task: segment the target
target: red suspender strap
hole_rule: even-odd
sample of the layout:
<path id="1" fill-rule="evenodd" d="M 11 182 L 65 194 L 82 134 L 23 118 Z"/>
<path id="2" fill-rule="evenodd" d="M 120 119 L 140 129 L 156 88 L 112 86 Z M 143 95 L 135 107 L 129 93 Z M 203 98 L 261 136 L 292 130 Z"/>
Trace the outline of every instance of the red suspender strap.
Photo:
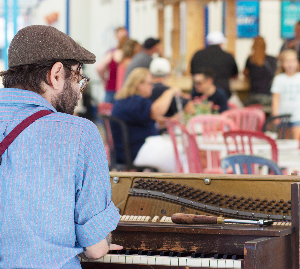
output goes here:
<path id="1" fill-rule="evenodd" d="M 21 132 L 25 129 L 31 124 L 38 119 L 42 117 L 50 114 L 54 112 L 46 110 L 42 110 L 33 114 L 25 119 L 12 130 L 3 140 L 0 144 L 0 166 L 2 161 L 2 156 L 5 151 L 9 146 Z"/>

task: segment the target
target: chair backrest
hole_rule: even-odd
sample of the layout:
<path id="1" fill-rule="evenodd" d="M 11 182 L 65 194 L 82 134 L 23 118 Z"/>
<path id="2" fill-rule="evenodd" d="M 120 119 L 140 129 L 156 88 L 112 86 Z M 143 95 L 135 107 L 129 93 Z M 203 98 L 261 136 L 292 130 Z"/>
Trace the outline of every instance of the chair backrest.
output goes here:
<path id="1" fill-rule="evenodd" d="M 178 122 L 171 119 L 166 118 L 165 121 L 167 130 L 172 140 L 174 148 L 176 165 L 178 172 L 182 173 L 185 172 L 184 169 L 183 156 L 186 156 L 186 160 L 188 165 L 189 173 L 203 173 L 203 169 L 201 159 L 200 153 L 194 136 L 189 133 L 185 126 Z M 181 154 L 182 150 L 181 151 L 180 145 L 182 145 L 184 150 L 185 154 Z M 177 139 L 177 130 L 181 132 Z M 178 138 L 182 141 L 177 141 Z"/>
<path id="2" fill-rule="evenodd" d="M 263 125 L 265 121 L 265 114 L 262 110 L 254 108 L 243 108 L 239 109 L 232 109 L 222 112 L 221 115 L 225 116 L 233 120 L 235 123 L 238 129 L 242 130 L 253 131 L 261 131 Z"/>
<path id="3" fill-rule="evenodd" d="M 221 166 L 223 170 L 224 173 L 227 173 L 227 168 L 231 167 L 234 174 L 260 174 L 264 171 L 262 166 L 267 166 L 267 174 L 282 175 L 282 173 L 280 169 L 277 165 L 276 163 L 271 160 L 257 156 L 240 154 L 236 154 L 238 155 L 234 155 L 228 156 L 221 160 Z M 236 168 L 238 167 L 239 169 Z"/>
<path id="4" fill-rule="evenodd" d="M 277 146 L 275 140 L 269 137 L 262 132 L 248 131 L 238 130 L 240 131 L 230 131 L 223 133 L 224 139 L 228 154 L 244 153 L 243 154 L 249 153 L 253 156 L 253 139 L 261 139 L 266 141 L 271 145 L 272 160 L 277 163 L 278 159 L 278 151 Z M 249 150 L 249 152 L 246 151 Z"/>
<path id="5" fill-rule="evenodd" d="M 101 102 L 103 103 L 99 103 L 97 109 L 99 114 L 102 115 L 106 115 L 110 116 L 113 108 L 113 104 L 108 102 Z"/>
<path id="6" fill-rule="evenodd" d="M 201 130 L 201 135 L 203 136 L 203 140 L 206 142 L 213 142 L 217 140 L 218 133 L 220 132 L 224 133 L 224 132 L 232 130 L 236 130 L 238 129 L 234 122 L 232 120 L 221 115 L 196 115 L 189 120 L 188 125 L 191 129 L 193 135 L 196 137 L 199 130 Z"/>
<path id="7" fill-rule="evenodd" d="M 263 133 L 264 132 L 269 131 L 276 132 L 278 136 L 276 137 L 279 139 L 281 139 L 288 138 L 290 126 L 290 121 L 291 115 L 289 114 L 282 114 L 284 115 L 273 116 L 275 117 L 270 117 L 267 119 L 266 120 L 262 128 Z"/>
<path id="8" fill-rule="evenodd" d="M 113 136 L 111 129 L 111 124 L 113 124 L 117 125 L 119 135 L 121 136 L 124 153 L 126 160 L 126 169 L 131 170 L 129 169 L 134 169 L 134 167 L 131 156 L 130 152 L 129 137 L 128 131 L 126 123 L 122 120 L 116 117 L 107 115 L 99 115 L 99 116 L 104 123 L 104 125 L 106 136 L 106 140 L 108 144 L 110 152 L 110 164 L 111 168 L 117 167 L 116 166 L 117 162 Z"/>

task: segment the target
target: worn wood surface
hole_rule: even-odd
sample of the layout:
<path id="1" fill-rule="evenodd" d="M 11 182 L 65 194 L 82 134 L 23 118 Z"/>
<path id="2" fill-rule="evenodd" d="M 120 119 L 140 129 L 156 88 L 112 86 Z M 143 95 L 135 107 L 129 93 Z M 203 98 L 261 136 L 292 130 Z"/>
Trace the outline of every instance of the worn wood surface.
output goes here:
<path id="1" fill-rule="evenodd" d="M 298 268 L 292 266 L 292 252 L 290 247 L 291 245 L 291 235 L 286 236 L 269 238 L 261 238 L 246 242 L 245 247 L 245 254 L 244 259 L 245 269 L 283 269 Z"/>
<path id="2" fill-rule="evenodd" d="M 112 242 L 121 245 L 126 249 L 141 250 L 171 251 L 182 252 L 191 252 L 231 254 L 244 255 L 244 243 L 261 237 L 271 236 L 278 237 L 286 234 L 291 235 L 292 228 L 274 227 L 259 227 L 251 225 L 223 225 L 219 226 L 215 225 L 204 226 L 198 225 L 188 225 L 150 224 L 132 224 L 120 223 L 116 230 L 112 232 Z M 291 250 L 291 246 L 286 246 L 287 249 Z"/>

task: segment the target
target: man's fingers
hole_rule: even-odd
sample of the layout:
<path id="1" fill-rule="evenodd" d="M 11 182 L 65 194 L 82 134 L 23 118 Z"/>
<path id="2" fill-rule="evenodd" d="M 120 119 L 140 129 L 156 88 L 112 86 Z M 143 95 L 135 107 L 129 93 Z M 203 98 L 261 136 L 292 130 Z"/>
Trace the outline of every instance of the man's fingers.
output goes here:
<path id="1" fill-rule="evenodd" d="M 123 248 L 124 247 L 119 245 L 113 244 L 110 245 L 110 250 L 122 250 Z"/>

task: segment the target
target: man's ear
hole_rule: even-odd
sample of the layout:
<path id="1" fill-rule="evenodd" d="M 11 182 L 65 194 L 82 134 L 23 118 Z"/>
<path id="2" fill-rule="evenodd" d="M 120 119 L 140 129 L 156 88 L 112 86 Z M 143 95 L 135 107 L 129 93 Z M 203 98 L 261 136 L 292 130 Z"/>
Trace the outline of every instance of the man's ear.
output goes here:
<path id="1" fill-rule="evenodd" d="M 49 84 L 54 88 L 52 89 L 60 91 L 63 89 L 65 81 L 65 72 L 63 66 L 64 65 L 60 62 L 56 62 L 52 67 L 49 74 Z"/>

